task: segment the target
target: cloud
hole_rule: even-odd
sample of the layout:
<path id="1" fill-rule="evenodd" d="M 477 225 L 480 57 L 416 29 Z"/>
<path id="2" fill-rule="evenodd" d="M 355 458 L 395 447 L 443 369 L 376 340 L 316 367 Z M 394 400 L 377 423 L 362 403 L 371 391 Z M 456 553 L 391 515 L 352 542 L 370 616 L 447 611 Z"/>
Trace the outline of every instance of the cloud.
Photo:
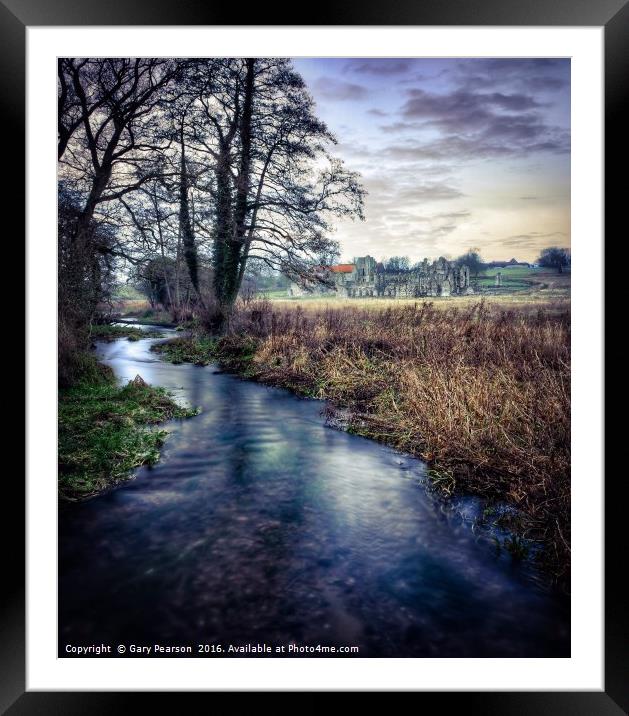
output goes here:
<path id="1" fill-rule="evenodd" d="M 405 133 L 414 130 L 415 138 L 410 138 L 387 147 L 391 156 L 435 160 L 452 158 L 467 159 L 507 156 L 523 156 L 534 153 L 568 153 L 570 149 L 570 134 L 569 130 L 546 123 L 540 114 L 532 112 L 506 113 L 495 109 L 499 107 L 526 105 L 522 98 L 505 100 L 504 96 L 490 98 L 485 105 L 478 101 L 465 99 L 461 93 L 440 96 L 436 101 L 434 96 L 424 103 L 417 97 L 406 103 L 403 112 L 419 121 L 395 123 L 383 127 L 388 134 Z M 427 128 L 438 131 L 438 135 L 422 140 L 417 138 Z M 474 97 L 469 93 L 465 93 L 465 97 Z"/>
<path id="2" fill-rule="evenodd" d="M 468 218 L 471 216 L 471 212 L 468 210 L 462 210 L 458 211 L 438 214 L 432 217 L 434 219 L 453 219 Z"/>
<path id="3" fill-rule="evenodd" d="M 529 249 L 548 246 L 549 244 L 548 239 L 553 238 L 566 238 L 565 232 L 558 231 L 546 233 L 538 232 L 533 231 L 529 233 L 521 234 L 510 236 L 500 239 L 501 246 L 508 247 L 518 247 L 524 249 Z"/>
<path id="4" fill-rule="evenodd" d="M 412 61 L 392 58 L 384 58 L 382 59 L 367 59 L 363 60 L 359 59 L 351 60 L 345 65 L 344 70 L 363 74 L 368 74 L 381 76 L 402 75 L 408 72 L 412 65 Z"/>
<path id="5" fill-rule="evenodd" d="M 524 91 L 538 91 L 555 93 L 569 87 L 570 77 L 570 60 L 566 58 L 498 58 L 468 60 L 457 63 L 451 74 L 452 80 L 469 90 L 507 86 L 512 89 L 517 88 Z"/>
<path id="6" fill-rule="evenodd" d="M 486 259 L 512 258 L 532 260 L 544 246 L 569 242 L 569 177 L 570 123 L 569 108 L 570 62 L 566 60 L 508 59 L 457 59 L 445 60 L 348 58 L 310 64 L 309 83 L 325 117 L 341 141 L 335 149 L 351 168 L 361 172 L 368 195 L 365 208 L 367 223 L 339 222 L 338 235 L 348 255 L 408 254 L 416 258 L 444 254 L 460 255 L 469 246 L 480 246 Z M 567 234 L 547 234 L 561 228 Z"/>
<path id="7" fill-rule="evenodd" d="M 425 161 L 432 162 L 442 162 L 455 160 L 464 160 L 476 158 L 483 158 L 488 155 L 494 156 L 500 153 L 499 148 L 489 152 L 487 147 L 481 146 L 476 142 L 466 138 L 453 136 L 449 136 L 441 139 L 428 139 L 424 140 L 411 138 L 386 146 L 383 150 L 384 155 L 396 161 L 402 160 L 405 164 Z M 434 173 L 436 173 L 439 165 L 433 164 Z"/>
<path id="8" fill-rule="evenodd" d="M 562 89 L 568 86 L 569 82 L 565 79 L 550 77 L 531 77 L 524 82 L 531 90 L 538 91 L 550 91 L 554 92 Z"/>
<path id="9" fill-rule="evenodd" d="M 368 90 L 364 86 L 339 80 L 332 77 L 320 77 L 314 84 L 317 95 L 329 100 L 342 101 L 354 101 L 363 99 L 368 96 Z"/>
<path id="10" fill-rule="evenodd" d="M 459 198 L 464 196 L 463 192 L 456 188 L 447 184 L 436 182 L 428 182 L 426 183 L 420 183 L 414 186 L 402 189 L 397 194 L 398 198 L 403 201 L 438 200 L 445 200 Z"/>
<path id="11" fill-rule="evenodd" d="M 386 133 L 400 133 L 409 130 L 415 130 L 421 127 L 417 123 L 409 122 L 405 122 L 399 121 L 389 124 L 379 125 L 379 129 Z"/>
<path id="12" fill-rule="evenodd" d="M 522 260 L 535 261 L 543 249 L 553 245 L 569 247 L 569 238 L 566 242 L 567 234 L 561 231 L 551 232 L 533 232 L 498 238 L 487 238 L 482 243 L 482 251 L 485 258 L 496 260 L 508 260 L 513 257 Z"/>
<path id="13" fill-rule="evenodd" d="M 337 150 L 345 157 L 358 158 L 362 158 L 366 159 L 374 155 L 372 149 L 367 144 L 356 142 L 342 141 L 337 144 Z"/>
<path id="14" fill-rule="evenodd" d="M 402 108 L 402 114 L 406 119 L 425 120 L 443 129 L 458 131 L 482 127 L 499 116 L 499 111 L 518 112 L 534 109 L 542 106 L 537 100 L 530 96 L 522 94 L 507 94 L 499 92 L 485 93 L 477 93 L 461 90 L 441 94 L 428 92 L 421 89 L 408 90 L 409 98 Z"/>
<path id="15" fill-rule="evenodd" d="M 524 155 L 537 152 L 565 153 L 570 151 L 570 131 L 547 122 L 541 110 L 549 105 L 533 95 L 520 92 L 485 91 L 481 92 L 460 88 L 438 93 L 416 88 L 407 91 L 407 98 L 400 110 L 402 120 L 379 127 L 387 134 L 400 134 L 412 132 L 417 136 L 425 130 L 433 130 L 433 136 L 428 140 L 407 147 L 407 151 L 418 158 L 439 159 L 448 155 L 464 158 Z M 439 133 L 435 139 L 434 131 Z"/>

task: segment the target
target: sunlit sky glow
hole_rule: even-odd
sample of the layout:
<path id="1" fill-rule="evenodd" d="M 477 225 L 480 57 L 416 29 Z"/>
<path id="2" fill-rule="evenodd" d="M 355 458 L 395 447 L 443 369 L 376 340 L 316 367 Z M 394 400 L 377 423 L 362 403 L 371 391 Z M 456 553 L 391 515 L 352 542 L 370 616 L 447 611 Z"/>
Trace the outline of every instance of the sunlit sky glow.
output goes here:
<path id="1" fill-rule="evenodd" d="M 341 243 L 342 259 L 368 254 L 377 257 L 407 255 L 412 259 L 455 257 L 476 246 L 485 260 L 517 259 L 532 262 L 544 246 L 570 246 L 570 59 L 294 59 L 316 102 L 318 113 L 340 141 L 334 152 L 351 168 L 360 172 L 367 192 L 364 222 L 338 222 L 336 237 Z"/>

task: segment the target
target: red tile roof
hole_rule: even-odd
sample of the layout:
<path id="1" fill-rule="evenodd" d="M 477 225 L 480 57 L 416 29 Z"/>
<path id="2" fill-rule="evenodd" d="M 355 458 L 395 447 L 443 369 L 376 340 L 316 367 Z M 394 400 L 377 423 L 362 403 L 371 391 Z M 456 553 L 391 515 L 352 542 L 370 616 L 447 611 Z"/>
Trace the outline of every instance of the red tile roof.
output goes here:
<path id="1" fill-rule="evenodd" d="M 355 264 L 339 264 L 337 265 L 330 266 L 330 270 L 335 273 L 352 273 L 355 267 Z"/>

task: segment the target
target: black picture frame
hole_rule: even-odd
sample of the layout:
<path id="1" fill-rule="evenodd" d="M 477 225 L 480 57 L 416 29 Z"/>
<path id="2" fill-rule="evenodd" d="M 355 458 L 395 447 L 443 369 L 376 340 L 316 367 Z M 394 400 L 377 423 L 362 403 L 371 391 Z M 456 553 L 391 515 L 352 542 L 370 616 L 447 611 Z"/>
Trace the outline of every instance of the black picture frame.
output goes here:
<path id="1" fill-rule="evenodd" d="M 341 4 L 324 0 L 312 8 L 311 23 L 300 22 L 265 5 L 247 9 L 247 25 L 313 24 L 317 25 L 604 26 L 605 52 L 605 218 L 606 232 L 620 223 L 625 183 L 614 178 L 623 176 L 627 120 L 627 86 L 629 78 L 629 2 L 625 0 L 527 0 L 443 0 L 439 4 L 407 1 L 383 5 L 373 0 L 348 0 Z M 16 208 L 24 205 L 26 28 L 30 26 L 133 25 L 242 25 L 243 10 L 233 4 L 202 3 L 195 0 L 132 0 L 0 0 L 0 94 L 5 166 L 3 206 L 13 208 L 16 263 L 24 258 L 17 236 L 25 235 L 24 213 Z M 416 692 L 412 696 L 419 707 L 444 706 L 466 713 L 499 714 L 526 714 L 615 715 L 629 711 L 629 656 L 625 612 L 623 557 L 617 553 L 624 540 L 622 521 L 624 475 L 620 473 L 606 480 L 605 541 L 605 597 L 604 692 Z M 0 613 L 0 709 L 9 714 L 94 714 L 123 712 L 155 700 L 159 707 L 189 712 L 188 700 L 214 697 L 204 693 L 25 692 L 25 615 L 24 514 L 18 507 L 24 498 L 24 486 L 6 471 L 4 485 L 5 513 L 12 513 L 14 521 L 4 520 L 3 598 Z M 606 282 L 605 303 L 609 305 L 615 282 Z M 238 694 L 238 703 L 243 707 L 253 694 Z M 606 242 L 605 255 L 607 259 L 610 242 Z M 311 704 L 318 704 L 319 694 Z"/>

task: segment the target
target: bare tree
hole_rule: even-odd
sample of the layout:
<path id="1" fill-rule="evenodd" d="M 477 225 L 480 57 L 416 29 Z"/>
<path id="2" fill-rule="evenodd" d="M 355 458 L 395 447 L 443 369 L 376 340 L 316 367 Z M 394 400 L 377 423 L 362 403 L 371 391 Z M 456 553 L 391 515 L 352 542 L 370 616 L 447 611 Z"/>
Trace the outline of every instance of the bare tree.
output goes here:
<path id="1" fill-rule="evenodd" d="M 303 82 L 288 60 L 247 58 L 217 61 L 211 67 L 195 68 L 196 97 L 189 119 L 190 144 L 199 155 L 206 157 L 207 172 L 213 174 L 211 193 L 213 204 L 212 224 L 214 287 L 217 309 L 215 328 L 220 331 L 228 318 L 244 277 L 248 260 L 253 257 L 296 278 L 320 280 L 316 268 L 318 255 L 337 252 L 337 244 L 330 238 L 332 217 L 362 217 L 363 191 L 357 174 L 347 171 L 341 162 L 330 155 L 328 150 L 336 141 L 324 124 L 314 114 L 314 103 Z"/>
<path id="2" fill-rule="evenodd" d="M 162 98 L 162 92 L 177 76 L 178 66 L 174 61 L 147 58 L 133 59 L 68 59 L 60 64 L 60 99 L 64 95 L 64 87 L 71 86 L 74 100 L 64 99 L 65 112 L 60 122 L 66 143 L 62 156 L 60 174 L 85 193 L 85 200 L 74 231 L 75 240 L 80 243 L 84 238 L 98 204 L 118 199 L 138 188 L 153 175 L 142 170 L 156 146 L 152 139 L 151 125 L 155 120 L 154 110 Z"/>
<path id="3" fill-rule="evenodd" d="M 170 60 L 116 58 L 63 58 L 58 61 L 58 148 L 60 185 L 73 202 L 72 220 L 64 224 L 64 236 L 59 238 L 63 245 L 63 264 L 60 268 L 59 315 L 61 324 L 67 325 L 67 332 L 87 340 L 86 328 L 93 319 L 103 288 L 103 256 L 111 262 L 120 257 L 133 258 L 127 253 L 119 215 L 120 201 L 145 184 L 155 174 L 150 170 L 161 142 L 155 130 L 159 125 L 159 105 L 164 99 L 164 94 L 179 72 L 179 64 Z"/>

